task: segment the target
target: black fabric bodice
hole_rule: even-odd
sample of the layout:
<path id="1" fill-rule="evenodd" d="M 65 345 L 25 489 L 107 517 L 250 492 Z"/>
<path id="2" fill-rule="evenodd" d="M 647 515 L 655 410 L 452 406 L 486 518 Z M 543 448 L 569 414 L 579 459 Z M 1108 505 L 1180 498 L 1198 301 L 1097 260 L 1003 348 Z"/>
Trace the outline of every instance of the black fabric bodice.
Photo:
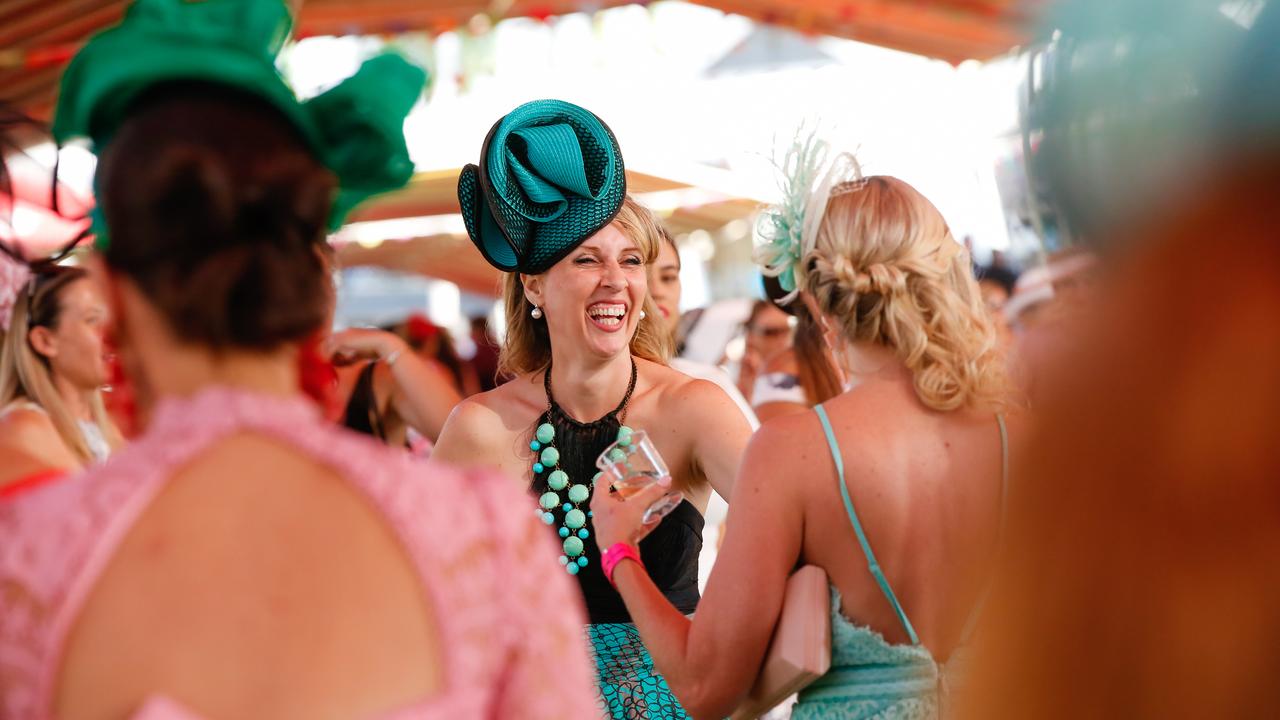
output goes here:
<path id="1" fill-rule="evenodd" d="M 649 575 L 662 593 L 682 614 L 694 613 L 700 598 L 698 587 L 698 561 L 702 546 L 702 536 L 705 520 L 696 507 L 685 500 L 639 543 L 641 556 Z M 595 422 L 581 423 L 568 416 L 555 402 L 550 391 L 548 367 L 547 376 L 549 407 L 537 423 L 550 422 L 556 429 L 555 445 L 561 455 L 557 468 L 569 475 L 570 483 L 589 484 L 598 471 L 594 461 L 616 439 L 622 413 L 630 396 L 630 389 L 617 409 Z M 610 584 L 603 573 L 592 519 L 588 516 L 585 527 L 592 534 L 584 544 L 588 564 L 575 575 L 582 592 L 591 623 L 628 623 L 631 618 L 620 595 Z M 553 468 L 546 468 L 544 472 L 534 475 L 532 485 L 535 497 L 549 491 L 548 478 Z M 552 511 L 556 522 L 547 528 L 554 535 L 562 523 L 565 512 L 559 507 Z M 578 507 L 585 512 L 589 509 L 589 499 Z M 602 485 L 598 490 L 607 493 L 609 489 Z"/>

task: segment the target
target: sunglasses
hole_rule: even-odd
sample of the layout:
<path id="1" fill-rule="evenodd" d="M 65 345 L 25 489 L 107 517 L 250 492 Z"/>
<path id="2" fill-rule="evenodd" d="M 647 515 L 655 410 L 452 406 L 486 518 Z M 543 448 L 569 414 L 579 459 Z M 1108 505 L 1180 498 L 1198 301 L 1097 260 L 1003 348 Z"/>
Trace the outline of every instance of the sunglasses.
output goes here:
<path id="1" fill-rule="evenodd" d="M 748 327 L 748 331 L 753 335 L 769 339 L 773 339 L 788 335 L 792 332 L 790 327 L 770 326 L 761 327 L 757 326 Z"/>

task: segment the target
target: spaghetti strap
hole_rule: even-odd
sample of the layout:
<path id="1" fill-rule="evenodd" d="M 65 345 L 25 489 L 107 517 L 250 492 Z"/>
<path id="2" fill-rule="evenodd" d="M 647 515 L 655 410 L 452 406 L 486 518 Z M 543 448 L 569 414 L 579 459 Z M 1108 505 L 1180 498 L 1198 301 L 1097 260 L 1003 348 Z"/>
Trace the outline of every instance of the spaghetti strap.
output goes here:
<path id="1" fill-rule="evenodd" d="M 1001 493 L 999 522 L 997 534 L 997 553 L 1003 547 L 1006 527 L 1010 472 L 1009 461 L 1009 446 L 1007 426 L 1003 414 L 997 414 L 996 418 L 999 430 L 1001 445 Z M 990 594 L 992 582 L 988 580 L 978 600 L 973 607 L 962 631 L 960 642 L 961 646 L 967 644 L 976 627 L 979 618 Z"/>
<path id="2" fill-rule="evenodd" d="M 849 518 L 868 564 L 868 569 L 893 609 L 909 638 L 912 645 L 919 645 L 919 638 L 887 580 L 873 552 L 850 497 L 846 481 L 842 456 L 831 424 L 824 407 L 820 404 L 814 408 L 822 425 L 835 466 L 843 501 Z"/>

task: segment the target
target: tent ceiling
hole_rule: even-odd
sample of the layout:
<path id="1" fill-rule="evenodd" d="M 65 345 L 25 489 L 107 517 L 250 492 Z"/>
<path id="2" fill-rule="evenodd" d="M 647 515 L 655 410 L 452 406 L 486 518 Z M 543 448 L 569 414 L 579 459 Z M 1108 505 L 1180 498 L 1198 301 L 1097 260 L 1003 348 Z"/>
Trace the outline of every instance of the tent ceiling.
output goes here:
<path id="1" fill-rule="evenodd" d="M 808 33 L 840 36 L 956 62 L 998 56 L 1025 41 L 1030 9 L 1038 8 L 1045 0 L 691 0 L 702 5 Z M 62 66 L 89 35 L 118 21 L 131 0 L 0 0 L 0 98 L 46 119 L 51 111 Z M 442 32 L 466 23 L 479 12 L 501 17 L 545 17 L 587 9 L 596 10 L 628 3 L 619 0 L 289 0 L 299 10 L 298 35 L 385 34 L 420 29 Z M 372 248 L 352 243 L 341 248 L 340 257 L 344 263 L 374 265 L 450 279 L 469 291 L 494 293 L 499 275 L 487 265 L 465 236 L 448 234 L 385 242 Z M 419 174 L 407 188 L 365 205 L 351 220 L 360 221 L 457 214 L 456 170 Z M 676 235 L 702 230 L 713 232 L 753 214 L 759 204 L 753 200 L 695 193 L 694 199 L 657 207 L 665 225 Z M 690 185 L 629 171 L 629 190 L 638 195 L 688 190 Z"/>
<path id="2" fill-rule="evenodd" d="M 692 0 L 698 4 L 811 33 L 830 34 L 956 62 L 995 57 L 1024 42 L 1030 10 L 1039 7 L 1045 0 Z M 118 21 L 131 0 L 0 0 L 0 99 L 19 105 L 37 116 L 47 117 L 51 110 L 61 69 L 74 50 L 91 34 Z M 298 35 L 341 34 L 385 34 L 417 29 L 443 31 L 462 25 L 478 13 L 490 12 L 502 17 L 528 16 L 543 17 L 588 9 L 596 10 L 626 4 L 617 0 L 291 0 L 300 7 Z"/>

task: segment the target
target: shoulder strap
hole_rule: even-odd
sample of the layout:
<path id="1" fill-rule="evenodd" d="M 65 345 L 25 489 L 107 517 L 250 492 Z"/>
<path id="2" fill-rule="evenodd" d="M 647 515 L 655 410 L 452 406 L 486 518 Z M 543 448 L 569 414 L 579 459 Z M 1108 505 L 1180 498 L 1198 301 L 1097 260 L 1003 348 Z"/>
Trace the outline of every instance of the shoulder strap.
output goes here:
<path id="1" fill-rule="evenodd" d="M 997 553 L 1004 544 L 1010 474 L 1009 459 L 1009 447 L 1007 427 L 1003 414 L 997 414 L 996 418 L 999 429 L 1001 445 L 1001 493 L 999 523 L 997 538 Z M 988 580 L 974 607 L 973 607 L 962 631 L 960 642 L 962 646 L 967 644 L 973 632 L 990 593 L 992 582 Z"/>
<path id="2" fill-rule="evenodd" d="M 887 580 L 874 554 L 852 502 L 848 491 L 841 452 L 829 419 L 823 406 L 819 404 L 814 408 L 822 425 L 836 469 L 842 497 L 847 513 L 868 564 L 868 569 L 893 609 L 913 645 L 919 645 L 919 638 Z"/>

